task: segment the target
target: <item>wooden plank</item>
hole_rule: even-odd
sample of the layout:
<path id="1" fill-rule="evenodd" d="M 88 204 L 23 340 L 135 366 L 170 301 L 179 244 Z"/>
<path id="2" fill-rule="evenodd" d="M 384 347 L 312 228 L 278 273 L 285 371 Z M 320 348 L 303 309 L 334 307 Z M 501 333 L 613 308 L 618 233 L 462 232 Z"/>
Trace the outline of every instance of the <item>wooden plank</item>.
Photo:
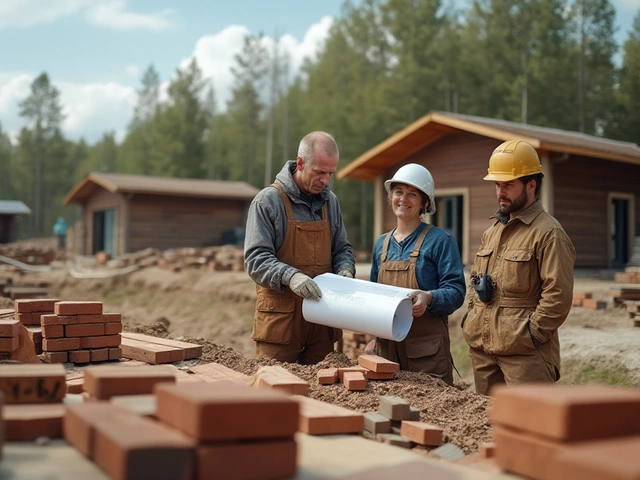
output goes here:
<path id="1" fill-rule="evenodd" d="M 190 371 L 206 382 L 211 382 L 223 380 L 230 380 L 242 383 L 247 385 L 251 385 L 253 381 L 253 377 L 244 374 L 212 361 L 211 363 L 197 365 L 189 368 Z"/>
<path id="2" fill-rule="evenodd" d="M 364 415 L 360 412 L 356 412 L 340 406 L 324 402 L 300 395 L 293 396 L 300 403 L 299 431 L 312 435 L 338 434 L 345 433 L 361 433 L 364 429 Z"/>
<path id="3" fill-rule="evenodd" d="M 203 349 L 201 345 L 164 338 L 155 337 L 150 335 L 128 332 L 122 332 L 121 335 L 124 338 L 129 338 L 134 340 L 143 341 L 176 348 L 181 348 L 185 351 L 184 359 L 186 360 L 201 357 Z"/>
<path id="4" fill-rule="evenodd" d="M 123 357 L 146 362 L 152 364 L 172 363 L 184 360 L 184 350 L 182 349 L 141 341 L 123 337 L 121 340 L 121 348 Z"/>

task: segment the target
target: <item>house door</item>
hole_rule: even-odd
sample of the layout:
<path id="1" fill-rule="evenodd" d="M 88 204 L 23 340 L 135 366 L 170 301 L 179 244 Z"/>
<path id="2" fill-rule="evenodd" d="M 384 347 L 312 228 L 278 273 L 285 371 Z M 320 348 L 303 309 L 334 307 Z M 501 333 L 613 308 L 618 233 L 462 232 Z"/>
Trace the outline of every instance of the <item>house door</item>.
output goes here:
<path id="1" fill-rule="evenodd" d="M 612 197 L 610 201 L 610 262 L 612 268 L 624 268 L 629 260 L 629 244 L 630 234 L 629 229 L 630 203 L 629 199 L 620 197 Z"/>
<path id="2" fill-rule="evenodd" d="M 463 237 L 463 195 L 449 195 L 436 197 L 436 214 L 431 216 L 431 223 L 445 230 L 453 236 L 457 243 L 459 251 L 462 255 Z"/>
<path id="3" fill-rule="evenodd" d="M 94 212 L 93 219 L 93 254 L 102 251 L 109 253 L 112 257 L 115 256 L 115 210 L 111 209 L 107 210 Z"/>

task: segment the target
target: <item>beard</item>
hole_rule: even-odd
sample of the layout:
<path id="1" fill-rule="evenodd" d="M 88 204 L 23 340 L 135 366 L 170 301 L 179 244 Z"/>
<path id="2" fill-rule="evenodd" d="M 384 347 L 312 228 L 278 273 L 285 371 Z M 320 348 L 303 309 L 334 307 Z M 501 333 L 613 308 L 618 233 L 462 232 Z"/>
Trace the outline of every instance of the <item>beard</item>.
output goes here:
<path id="1" fill-rule="evenodd" d="M 506 197 L 501 197 L 497 200 L 506 200 L 510 202 L 508 205 L 499 205 L 500 212 L 505 215 L 509 215 L 513 212 L 518 211 L 522 209 L 526 206 L 528 199 L 527 193 L 524 187 L 520 195 L 514 199 L 510 199 Z"/>

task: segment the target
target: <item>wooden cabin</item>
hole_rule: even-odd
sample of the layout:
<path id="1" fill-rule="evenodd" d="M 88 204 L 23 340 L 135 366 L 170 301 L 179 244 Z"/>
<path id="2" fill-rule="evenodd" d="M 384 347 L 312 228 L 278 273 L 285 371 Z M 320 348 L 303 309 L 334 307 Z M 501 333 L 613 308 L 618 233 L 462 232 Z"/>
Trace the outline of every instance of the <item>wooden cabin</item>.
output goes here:
<path id="1" fill-rule="evenodd" d="M 199 247 L 241 242 L 246 221 L 246 214 L 250 203 L 259 190 L 245 182 L 157 177 L 124 174 L 91 172 L 62 199 L 65 205 L 73 204 L 80 205 L 82 210 L 80 254 L 93 254 L 103 250 L 114 256 L 149 248 L 167 249 L 179 247 Z"/>
<path id="2" fill-rule="evenodd" d="M 640 230 L 640 149 L 637 145 L 579 133 L 480 117 L 434 111 L 429 113 L 363 154 L 338 171 L 337 177 L 375 182 L 374 238 L 395 227 L 395 218 L 389 207 L 383 181 L 392 177 L 398 168 L 408 163 L 417 163 L 426 166 L 434 177 L 437 212 L 428 221 L 447 230 L 457 239 L 465 266 L 470 266 L 478 249 L 482 234 L 493 222 L 489 219 L 498 209 L 494 183 L 482 179 L 487 173 L 489 159 L 494 149 L 505 140 L 520 139 L 528 142 L 539 152 L 544 176 L 540 197 L 546 210 L 559 220 L 573 241 L 577 253 L 576 267 L 623 268 L 633 253 L 636 235 Z"/>
<path id="3" fill-rule="evenodd" d="M 30 215 L 31 211 L 23 202 L 12 200 L 0 200 L 0 244 L 12 242 L 16 240 L 17 218 L 20 215 Z"/>

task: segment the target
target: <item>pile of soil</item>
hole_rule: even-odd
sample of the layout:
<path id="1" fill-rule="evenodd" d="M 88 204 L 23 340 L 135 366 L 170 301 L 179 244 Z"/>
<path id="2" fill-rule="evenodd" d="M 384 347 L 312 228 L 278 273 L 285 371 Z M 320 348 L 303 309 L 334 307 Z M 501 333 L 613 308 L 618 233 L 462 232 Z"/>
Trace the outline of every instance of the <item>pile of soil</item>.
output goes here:
<path id="1" fill-rule="evenodd" d="M 347 391 L 342 383 L 331 385 L 319 385 L 317 379 L 317 370 L 333 367 L 347 367 L 357 365 L 356 361 L 341 353 L 335 352 L 329 355 L 321 362 L 315 365 L 303 365 L 279 362 L 268 358 L 246 357 L 229 347 L 220 346 L 200 338 L 192 339 L 180 337 L 180 340 L 203 345 L 203 353 L 198 363 L 215 362 L 247 375 L 254 375 L 261 366 L 270 365 L 279 365 L 310 384 L 309 397 L 364 413 L 377 411 L 381 394 L 401 397 L 411 405 L 421 411 L 421 421 L 437 425 L 444 429 L 443 443 L 452 443 L 464 450 L 468 454 L 477 451 L 480 443 L 491 441 L 491 426 L 488 421 L 486 413 L 490 398 L 468 390 L 468 385 L 462 383 L 450 386 L 441 381 L 426 374 L 402 371 L 396 373 L 394 380 L 380 381 L 369 381 L 366 391 Z M 133 324 L 125 325 L 125 330 L 157 336 L 169 338 L 166 322 L 161 321 L 149 326 L 142 326 Z M 413 450 L 426 454 L 430 449 L 417 445 Z"/>

